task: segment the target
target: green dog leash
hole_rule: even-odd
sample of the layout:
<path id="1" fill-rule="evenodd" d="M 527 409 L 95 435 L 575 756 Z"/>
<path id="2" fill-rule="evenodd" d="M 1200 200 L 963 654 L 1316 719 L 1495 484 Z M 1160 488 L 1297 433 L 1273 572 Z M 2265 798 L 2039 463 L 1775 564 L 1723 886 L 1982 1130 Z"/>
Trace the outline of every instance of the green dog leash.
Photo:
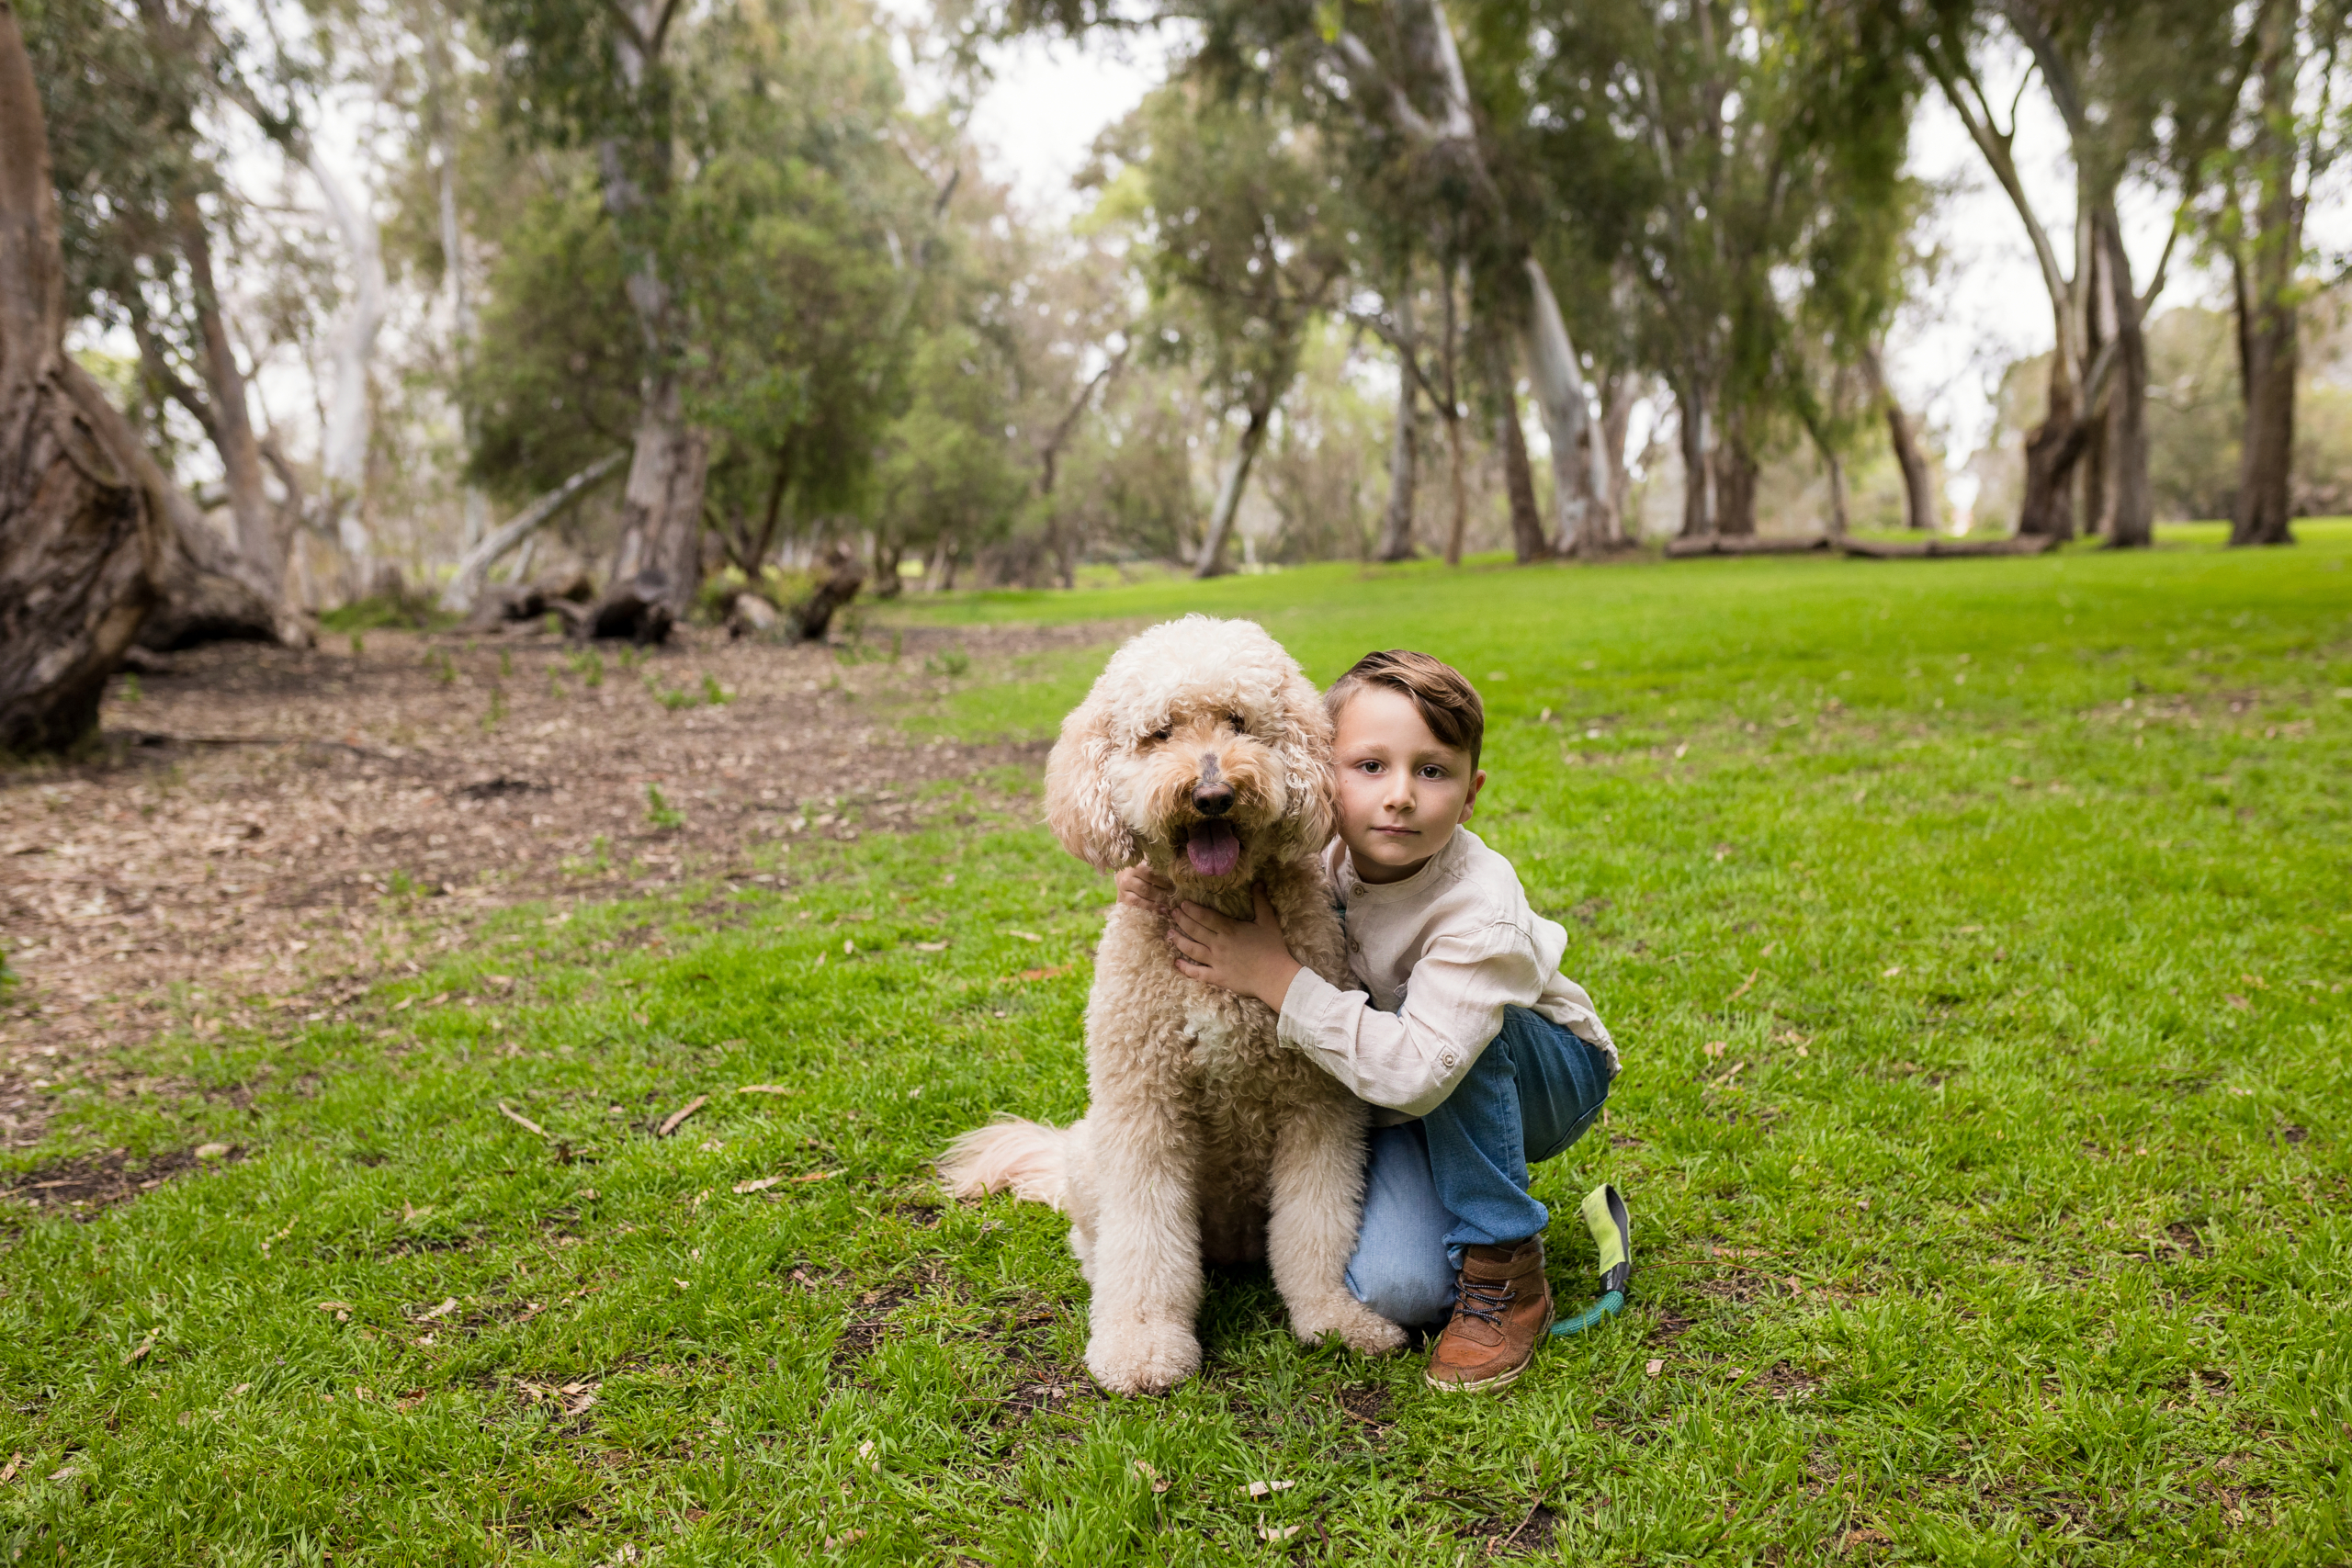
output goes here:
<path id="1" fill-rule="evenodd" d="M 1555 1337 L 1578 1334 L 1600 1323 L 1623 1310 L 1630 1272 L 1630 1218 L 1623 1198 L 1613 1185 L 1604 1183 L 1585 1197 L 1579 1210 L 1597 1247 L 1603 1293 L 1597 1303 L 1578 1314 L 1554 1324 L 1549 1332 Z"/>

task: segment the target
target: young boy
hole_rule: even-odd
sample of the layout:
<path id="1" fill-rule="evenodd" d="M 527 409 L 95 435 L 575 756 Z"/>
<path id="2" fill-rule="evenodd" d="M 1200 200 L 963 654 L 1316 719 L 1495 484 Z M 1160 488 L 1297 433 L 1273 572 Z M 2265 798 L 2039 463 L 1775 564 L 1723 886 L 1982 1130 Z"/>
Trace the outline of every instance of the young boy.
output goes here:
<path id="1" fill-rule="evenodd" d="M 1566 931 L 1533 913 L 1511 864 L 1465 829 L 1482 784 L 1483 703 L 1464 675 L 1428 654 L 1388 650 L 1362 659 L 1326 694 L 1335 728 L 1338 836 L 1327 852 L 1360 991 L 1341 991 L 1296 963 L 1261 896 L 1254 923 L 1187 902 L 1169 912 L 1181 971 L 1278 1010 L 1280 1035 L 1375 1108 L 1363 1225 L 1346 1280 L 1358 1299 L 1403 1325 L 1444 1325 L 1424 1374 L 1442 1392 L 1500 1391 L 1523 1372 L 1553 1317 L 1541 1240 L 1549 1211 L 1529 1193 L 1528 1166 L 1559 1155 L 1598 1117 L 1617 1066 L 1616 1049 L 1583 989 L 1558 973 Z M 1120 874 L 1121 897 L 1156 908 L 1172 889 L 1140 867 Z"/>

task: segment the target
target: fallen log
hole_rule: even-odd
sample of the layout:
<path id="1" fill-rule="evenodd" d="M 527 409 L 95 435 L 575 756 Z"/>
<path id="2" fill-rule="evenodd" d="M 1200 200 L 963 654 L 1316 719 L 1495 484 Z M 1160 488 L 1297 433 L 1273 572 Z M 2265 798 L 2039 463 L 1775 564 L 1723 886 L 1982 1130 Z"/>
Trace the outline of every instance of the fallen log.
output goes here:
<path id="1" fill-rule="evenodd" d="M 514 517 L 488 534 L 461 559 L 441 597 L 441 608 L 453 614 L 470 610 L 490 568 L 539 527 L 559 515 L 620 465 L 629 454 L 620 451 L 599 459 L 570 476 L 561 485 L 537 498 Z"/>
<path id="2" fill-rule="evenodd" d="M 1850 558 L 1877 559 L 1937 558 L 2027 556 L 2040 555 L 2055 547 L 2057 541 L 2050 536 L 2018 536 L 1997 539 L 1967 539 L 1883 540 L 1847 538 L 1838 541 L 1838 549 Z"/>
<path id="3" fill-rule="evenodd" d="M 1708 535 L 1670 540 L 1665 547 L 1668 558 L 1693 558 L 1713 556 L 1755 556 L 1803 554 L 1827 550 L 1833 542 L 1825 536 L 1804 537 Z"/>

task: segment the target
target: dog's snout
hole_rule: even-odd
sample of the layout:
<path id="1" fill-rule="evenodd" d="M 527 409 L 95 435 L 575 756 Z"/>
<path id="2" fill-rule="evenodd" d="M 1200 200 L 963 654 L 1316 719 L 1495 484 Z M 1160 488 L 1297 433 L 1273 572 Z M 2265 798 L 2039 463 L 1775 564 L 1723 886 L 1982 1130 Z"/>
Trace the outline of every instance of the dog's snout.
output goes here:
<path id="1" fill-rule="evenodd" d="M 1222 781 L 1220 766 L 1214 752 L 1202 755 L 1196 784 L 1192 797 L 1193 807 L 1204 816 L 1213 818 L 1221 817 L 1230 811 L 1235 802 L 1235 793 L 1231 785 Z"/>

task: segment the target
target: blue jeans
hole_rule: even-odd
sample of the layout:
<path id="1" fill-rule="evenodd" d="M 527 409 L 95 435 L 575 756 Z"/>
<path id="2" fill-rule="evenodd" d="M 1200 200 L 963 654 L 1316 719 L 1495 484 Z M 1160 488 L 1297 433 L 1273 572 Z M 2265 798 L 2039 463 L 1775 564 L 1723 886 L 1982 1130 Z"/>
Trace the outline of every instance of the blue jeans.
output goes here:
<path id="1" fill-rule="evenodd" d="M 1451 1312 L 1462 1252 L 1467 1246 L 1513 1243 L 1543 1232 L 1549 1211 L 1528 1191 L 1528 1167 L 1563 1153 L 1597 1120 L 1610 1089 L 1611 1069 L 1608 1054 L 1530 1010 L 1510 1007 L 1500 1032 L 1445 1101 L 1418 1122 L 1375 1130 L 1369 1140 L 1364 1216 L 1345 1281 L 1356 1298 L 1392 1321 L 1409 1326 L 1442 1324 Z"/>

